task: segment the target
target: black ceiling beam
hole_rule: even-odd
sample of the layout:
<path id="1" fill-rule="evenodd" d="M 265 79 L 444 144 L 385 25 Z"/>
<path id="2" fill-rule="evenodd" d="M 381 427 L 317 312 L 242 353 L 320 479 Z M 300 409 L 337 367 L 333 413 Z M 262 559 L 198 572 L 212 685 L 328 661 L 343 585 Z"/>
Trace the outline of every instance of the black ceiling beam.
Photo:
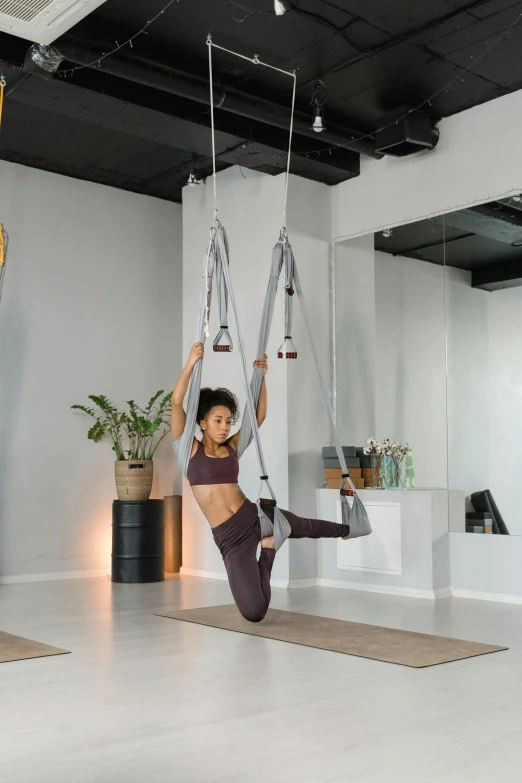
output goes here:
<path id="1" fill-rule="evenodd" d="M 171 147 L 174 152 L 183 151 L 187 153 L 186 160 L 144 182 L 146 186 L 171 178 L 177 171 L 186 182 L 192 163 L 196 163 L 198 178 L 209 176 L 212 170 L 211 141 L 208 129 L 210 121 L 209 113 L 199 104 L 179 98 L 174 100 L 164 93 L 89 69 L 81 69 L 74 80 L 55 79 L 47 83 L 36 77 L 12 95 L 9 100 L 117 131 Z M 236 165 L 274 175 L 286 171 L 286 149 L 288 134 L 278 129 L 264 126 L 226 114 L 217 122 L 216 137 L 218 169 Z M 297 136 L 291 162 L 291 173 L 330 185 L 337 184 L 359 174 L 360 158 L 355 152 L 335 149 L 332 154 L 314 155 L 315 145 L 320 148 L 321 144 Z M 9 84 L 18 72 L 8 69 L 7 77 Z M 4 150 L 4 157 L 8 156 L 8 151 Z"/>
<path id="2" fill-rule="evenodd" d="M 113 58 L 108 58 L 108 73 L 97 68 L 83 68 L 75 72 L 73 77 L 65 79 L 55 77 L 54 82 L 80 86 L 134 105 L 144 107 L 206 127 L 210 127 L 210 114 L 208 102 L 208 82 L 206 86 L 207 100 L 205 104 L 177 96 L 174 101 L 169 93 L 114 75 L 110 72 Z M 337 146 L 326 152 L 324 134 L 312 133 L 312 137 L 305 137 L 294 131 L 292 148 L 293 152 L 291 170 L 301 174 L 305 169 L 313 171 L 315 180 L 333 185 L 360 174 L 359 153 Z M 288 116 L 284 129 L 224 111 L 217 110 L 215 114 L 215 126 L 218 131 L 278 150 L 282 153 L 282 161 L 288 145 Z M 22 63 L 30 43 L 21 39 L 0 32 L 0 60 Z M 66 106 L 63 111 L 76 112 L 68 115 L 80 118 L 75 107 Z M 55 108 L 54 101 L 44 106 L 40 103 L 41 108 Z M 172 135 L 167 143 L 176 146 L 176 139 Z M 19 93 L 18 99 L 27 101 L 27 97 Z M 12 72 L 9 79 L 10 85 L 14 78 Z M 300 161 L 295 156 L 301 156 L 306 160 Z M 57 44 L 67 40 L 65 35 Z M 42 81 L 36 77 L 36 84 Z M 40 98 L 45 101 L 45 93 Z M 93 117 L 85 117 L 89 122 Z M 144 124 L 137 123 L 142 129 Z"/>
<path id="3" fill-rule="evenodd" d="M 467 233 L 460 236 L 447 239 L 443 238 L 427 243 L 409 248 L 403 248 L 400 250 L 394 250 L 391 254 L 394 256 L 399 256 L 418 252 L 424 250 L 440 246 L 461 240 L 462 239 L 467 238 L 474 235 L 471 233 Z"/>
<path id="4" fill-rule="evenodd" d="M 85 69 L 76 72 L 73 79 L 67 80 L 65 84 L 75 84 L 92 91 L 184 120 L 209 129 L 211 123 L 209 107 L 178 96 L 174 100 L 163 91 L 134 83 L 111 74 L 100 73 L 99 69 Z M 288 131 L 243 117 L 218 110 L 215 116 L 215 126 L 217 131 L 247 140 L 256 144 L 261 144 L 281 153 L 282 169 L 286 164 L 285 157 L 288 144 Z M 325 174 L 329 173 L 330 168 L 343 171 L 348 175 L 345 179 L 360 175 L 360 156 L 351 150 L 337 148 L 325 153 L 325 143 L 316 138 L 310 139 L 295 133 L 293 138 L 292 147 L 293 158 L 300 156 L 313 160 L 325 167 Z M 210 150 L 210 134 L 208 134 L 208 145 Z M 176 138 L 172 142 L 176 146 Z M 323 181 L 328 182 L 328 177 Z"/>
<path id="5" fill-rule="evenodd" d="M 133 54 L 117 54 L 100 61 L 99 69 L 96 64 L 105 51 L 110 50 L 110 44 L 103 45 L 79 38 L 67 33 L 59 42 L 59 48 L 70 63 L 81 65 L 88 65 L 104 72 L 208 106 L 209 102 L 209 93 L 208 82 L 205 78 L 190 74 L 166 64 Z M 289 108 L 232 88 L 226 88 L 221 110 L 288 131 L 289 123 Z M 321 142 L 327 145 L 335 145 L 372 157 L 381 157 L 376 154 L 374 140 L 352 130 L 331 123 L 328 128 L 321 133 Z M 297 134 L 317 140 L 317 134 L 313 131 L 311 114 L 296 111 L 294 117 L 294 129 Z M 216 103 L 220 101 L 223 90 L 216 84 Z"/>
<path id="6" fill-rule="evenodd" d="M 522 286 L 522 258 L 510 261 L 493 263 L 479 269 L 472 271 L 472 287 L 490 291 L 501 290 L 501 289 L 518 287 Z"/>
<path id="7" fill-rule="evenodd" d="M 445 218 L 448 225 L 479 236 L 511 245 L 516 242 L 522 242 L 522 213 L 518 210 L 494 202 L 447 214 Z"/>

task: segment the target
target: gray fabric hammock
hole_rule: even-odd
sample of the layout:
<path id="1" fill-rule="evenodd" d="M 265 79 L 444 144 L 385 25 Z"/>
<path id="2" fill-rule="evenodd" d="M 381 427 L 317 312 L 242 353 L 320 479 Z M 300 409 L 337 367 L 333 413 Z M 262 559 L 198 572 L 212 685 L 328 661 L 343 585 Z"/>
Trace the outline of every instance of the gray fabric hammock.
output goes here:
<path id="1" fill-rule="evenodd" d="M 268 503 L 275 506 L 273 524 L 264 512 L 262 506 L 266 502 L 261 499 L 257 502 L 262 536 L 274 535 L 275 547 L 277 551 L 292 532 L 283 512 L 277 507 L 276 499 L 270 483 L 265 463 L 256 416 L 256 411 L 264 374 L 262 369 L 255 367 L 249 384 L 243 340 L 230 276 L 228 242 L 225 230 L 217 219 L 206 255 L 196 330 L 195 341 L 204 343 L 208 332 L 208 314 L 210 309 L 213 278 L 216 282 L 221 327 L 214 343 L 214 350 L 232 350 L 232 343 L 228 330 L 227 306 L 229 299 L 235 319 L 243 378 L 247 401 L 241 426 L 238 450 L 240 458 L 253 438 L 260 468 L 261 488 L 264 482 L 273 501 Z M 366 511 L 349 476 L 343 451 L 336 428 L 328 391 L 317 351 L 293 253 L 285 232 L 273 250 L 271 268 L 262 317 L 258 343 L 258 357 L 262 357 L 266 351 L 271 328 L 278 283 L 283 266 L 285 267 L 285 336 L 278 355 L 287 358 L 297 358 L 297 353 L 292 343 L 292 298 L 295 292 L 299 300 L 314 359 L 322 393 L 330 421 L 333 441 L 342 469 L 343 476 L 341 494 L 342 523 L 350 526 L 350 538 L 370 535 L 371 528 Z M 193 367 L 186 398 L 186 423 L 183 433 L 173 444 L 182 472 L 187 475 L 195 430 L 201 383 L 202 359 Z M 348 501 L 348 496 L 354 497 L 352 507 Z"/>

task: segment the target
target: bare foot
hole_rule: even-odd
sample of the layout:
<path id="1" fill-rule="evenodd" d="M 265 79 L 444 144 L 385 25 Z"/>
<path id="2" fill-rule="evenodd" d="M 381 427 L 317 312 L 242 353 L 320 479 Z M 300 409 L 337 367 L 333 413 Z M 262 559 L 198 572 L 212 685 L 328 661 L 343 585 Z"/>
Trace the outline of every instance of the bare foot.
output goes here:
<path id="1" fill-rule="evenodd" d="M 261 548 L 271 549 L 275 549 L 275 547 L 274 536 L 270 536 L 268 537 L 264 537 L 261 541 Z"/>

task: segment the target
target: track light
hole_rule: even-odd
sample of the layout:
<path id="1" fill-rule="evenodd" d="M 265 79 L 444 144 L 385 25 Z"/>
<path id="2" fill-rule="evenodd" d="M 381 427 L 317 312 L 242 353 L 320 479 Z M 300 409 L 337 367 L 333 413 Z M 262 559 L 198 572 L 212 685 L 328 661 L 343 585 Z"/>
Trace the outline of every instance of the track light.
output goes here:
<path id="1" fill-rule="evenodd" d="M 385 238 L 390 238 L 392 235 L 392 229 L 390 228 L 386 229 L 385 228 L 382 232 L 382 236 Z"/>
<path id="2" fill-rule="evenodd" d="M 196 177 L 193 171 L 191 171 L 187 183 L 188 186 L 192 187 L 196 186 L 200 184 L 200 181 L 196 179 Z"/>
<path id="3" fill-rule="evenodd" d="M 323 123 L 322 113 L 322 109 L 318 107 L 315 111 L 315 115 L 313 124 L 312 128 L 315 132 L 319 133 L 326 129 Z"/>
<path id="4" fill-rule="evenodd" d="M 284 2 L 281 0 L 274 0 L 274 9 L 275 13 L 277 16 L 281 16 L 285 14 L 287 9 L 286 8 Z"/>

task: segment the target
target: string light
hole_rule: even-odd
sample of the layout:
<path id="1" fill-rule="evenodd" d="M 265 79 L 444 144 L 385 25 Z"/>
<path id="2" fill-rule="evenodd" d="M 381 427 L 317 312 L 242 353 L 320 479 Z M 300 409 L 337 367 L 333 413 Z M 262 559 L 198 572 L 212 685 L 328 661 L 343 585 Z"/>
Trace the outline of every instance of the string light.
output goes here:
<path id="1" fill-rule="evenodd" d="M 137 32 L 121 44 L 115 40 L 116 45 L 114 49 L 108 52 L 104 52 L 102 56 L 89 63 L 64 70 L 59 71 L 57 75 L 66 78 L 68 74 L 74 73 L 85 68 L 94 67 L 101 67 L 101 62 L 105 59 L 115 54 L 128 45 L 130 48 L 134 48 L 133 43 L 136 38 L 147 33 L 148 28 L 175 3 L 179 3 L 179 0 L 171 0 Z"/>

